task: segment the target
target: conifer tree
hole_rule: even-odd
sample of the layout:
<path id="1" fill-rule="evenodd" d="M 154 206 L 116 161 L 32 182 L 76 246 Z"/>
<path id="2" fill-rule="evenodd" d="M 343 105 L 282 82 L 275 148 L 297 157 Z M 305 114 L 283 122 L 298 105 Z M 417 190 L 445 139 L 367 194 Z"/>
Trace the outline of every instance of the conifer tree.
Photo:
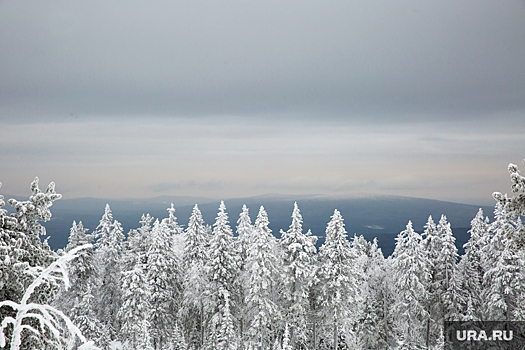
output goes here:
<path id="1" fill-rule="evenodd" d="M 8 200 L 9 204 L 14 207 L 16 212 L 8 215 L 6 210 L 1 208 L 5 205 L 4 197 L 0 194 L 0 302 L 9 301 L 17 303 L 21 301 L 26 290 L 33 281 L 33 277 L 25 272 L 27 265 L 31 268 L 46 268 L 58 259 L 57 254 L 51 250 L 46 239 L 43 243 L 39 237 L 45 235 L 45 229 L 39 222 L 49 221 L 51 217 L 50 208 L 55 200 L 61 199 L 61 195 L 55 192 L 55 184 L 51 182 L 45 193 L 40 190 L 38 185 L 39 179 L 35 178 L 30 187 L 32 194 L 27 201 L 20 201 L 13 199 Z M 46 280 L 35 289 L 31 295 L 31 299 L 43 304 L 51 304 L 59 289 L 59 285 L 52 280 Z M 43 345 L 28 333 L 22 334 L 22 349 L 37 349 Z M 12 308 L 2 307 L 0 311 L 0 319 L 4 320 L 10 317 L 16 317 L 16 313 Z M 32 319 L 30 325 L 37 326 L 39 321 Z M 7 342 L 11 335 L 7 335 Z"/>
<path id="2" fill-rule="evenodd" d="M 290 335 L 289 328 L 288 324 L 286 324 L 284 333 L 283 337 L 282 348 L 280 349 L 285 350 L 293 350 L 293 346 L 290 343 Z"/>
<path id="3" fill-rule="evenodd" d="M 421 236 L 413 230 L 412 223 L 410 220 L 405 230 L 400 233 L 396 239 L 396 246 L 393 255 L 393 262 L 395 285 L 398 296 L 394 306 L 394 311 L 398 316 L 397 327 L 402 339 L 399 349 L 421 349 L 427 345 L 424 336 L 426 332 L 428 313 L 426 309 L 428 284 L 430 280 L 430 275 L 428 258 L 423 249 L 421 242 Z"/>
<path id="4" fill-rule="evenodd" d="M 390 271 L 387 260 L 385 259 L 381 250 L 378 246 L 377 238 L 370 244 L 369 249 L 366 253 L 368 258 L 364 270 L 366 281 L 362 288 L 361 293 L 365 295 L 363 303 L 363 311 L 357 327 L 357 332 L 359 336 L 359 342 L 364 349 L 386 349 L 393 344 L 394 337 L 392 325 L 393 317 L 390 311 L 394 298 L 390 287 L 392 282 L 389 277 Z"/>
<path id="5" fill-rule="evenodd" d="M 233 318 L 230 312 L 230 299 L 229 292 L 222 288 L 219 292 L 219 297 L 222 301 L 220 304 L 220 309 L 214 317 L 212 324 L 215 329 L 213 329 L 214 333 L 215 333 L 213 337 L 216 341 L 212 349 L 223 350 L 233 350 L 237 349 L 237 344 L 234 327 Z"/>
<path id="6" fill-rule="evenodd" d="M 510 197 L 506 194 L 504 195 L 499 192 L 494 192 L 493 195 L 494 199 L 501 205 L 506 214 L 508 219 L 512 219 L 518 217 L 516 216 L 525 215 L 525 193 L 521 193 L 514 197 Z M 525 192 L 525 177 L 522 176 L 519 170 L 517 165 L 510 163 L 508 166 L 508 170 L 510 174 L 512 185 L 512 193 Z M 523 161 L 525 162 L 525 158 Z"/>
<path id="7" fill-rule="evenodd" d="M 182 258 L 185 244 L 184 239 L 184 231 L 182 227 L 178 224 L 177 219 L 175 215 L 175 209 L 173 203 L 171 203 L 171 207 L 167 209 L 169 215 L 167 219 L 162 219 L 166 222 L 168 230 L 168 234 L 173 241 L 173 248 L 174 252 L 181 261 L 182 264 Z"/>
<path id="8" fill-rule="evenodd" d="M 485 304 L 485 319 L 506 321 L 513 320 L 515 314 L 522 314 L 523 307 L 520 303 L 521 295 L 525 290 L 524 262 L 522 253 L 516 250 L 515 242 L 513 239 L 515 236 L 515 226 L 509 221 L 509 217 L 502 207 L 500 203 L 497 203 L 495 211 L 495 220 L 491 228 L 493 234 L 490 245 L 490 249 L 487 249 L 488 259 L 486 270 L 483 279 L 483 297 Z"/>
<path id="9" fill-rule="evenodd" d="M 362 278 L 362 272 L 358 270 L 357 257 L 348 240 L 342 216 L 336 209 L 327 226 L 325 243 L 320 247 L 320 255 L 321 265 L 320 269 L 321 277 L 321 290 L 322 304 L 328 317 L 328 324 L 332 326 L 333 342 L 334 349 L 338 349 L 340 338 L 346 324 L 353 324 L 357 318 L 357 305 L 360 301 L 359 283 Z"/>
<path id="10" fill-rule="evenodd" d="M 146 277 L 146 273 L 144 270 L 144 265 L 139 257 L 133 269 L 122 273 L 122 305 L 119 310 L 118 315 L 121 322 L 121 326 L 120 335 L 126 344 L 127 342 L 132 350 L 152 348 L 150 332 L 151 328 L 150 319 L 151 306 L 150 302 L 151 298 L 151 287 Z"/>
<path id="11" fill-rule="evenodd" d="M 212 283 L 216 293 L 221 290 L 227 290 L 231 296 L 233 289 L 234 281 L 239 272 L 239 260 L 234 248 L 233 235 L 232 231 L 229 225 L 228 216 L 226 212 L 226 208 L 223 201 L 221 201 L 213 231 L 213 235 L 209 244 L 209 278 Z"/>
<path id="12" fill-rule="evenodd" d="M 428 317 L 426 321 L 425 341 L 427 348 L 431 345 L 435 345 L 435 341 L 438 337 L 441 330 L 442 315 L 441 302 L 441 295 L 434 281 L 437 279 L 437 267 L 436 265 L 441 252 L 442 246 L 441 238 L 438 233 L 437 228 L 432 216 L 429 217 L 424 227 L 424 231 L 421 237 L 422 239 L 422 248 L 427 256 L 428 269 L 430 274 L 430 279 L 426 285 L 427 291 L 427 300 L 425 306 Z"/>
<path id="13" fill-rule="evenodd" d="M 233 324 L 230 307 L 231 295 L 237 292 L 235 283 L 240 271 L 239 266 L 240 261 L 238 253 L 235 249 L 232 230 L 229 225 L 228 216 L 226 212 L 226 208 L 223 201 L 221 201 L 218 212 L 208 250 L 209 261 L 208 272 L 208 279 L 210 283 L 210 290 L 212 301 L 214 305 L 212 313 L 217 315 L 216 319 L 220 319 L 222 323 L 231 321 L 231 332 L 233 332 Z M 215 332 L 221 332 L 219 337 L 217 346 L 222 348 L 233 346 L 233 340 L 230 335 L 226 336 L 226 330 L 221 327 L 227 327 L 223 324 Z M 227 308 L 228 317 L 224 316 Z"/>
<path id="14" fill-rule="evenodd" d="M 172 340 L 171 344 L 172 350 L 185 350 L 189 349 L 184 339 L 184 335 L 177 321 L 174 325 L 174 328 L 172 334 Z"/>
<path id="15" fill-rule="evenodd" d="M 177 322 L 178 301 L 182 295 L 182 282 L 179 258 L 174 253 L 173 240 L 168 225 L 168 221 L 164 220 L 160 223 L 156 220 L 151 231 L 149 248 L 147 252 L 146 275 L 147 282 L 150 286 L 150 306 L 149 320 L 151 327 L 151 335 L 155 350 L 166 348 L 171 339 L 171 331 L 173 324 Z"/>
<path id="16" fill-rule="evenodd" d="M 207 231 L 200 211 L 197 205 L 195 205 L 185 233 L 185 244 L 182 264 L 185 270 L 184 279 L 184 292 L 182 312 L 183 324 L 186 331 L 186 339 L 189 339 L 190 345 L 196 348 L 200 348 L 204 345 L 205 339 L 205 330 L 206 316 L 209 311 L 210 305 L 210 296 L 208 292 L 208 283 L 206 271 L 209 260 L 207 249 Z"/>
<path id="17" fill-rule="evenodd" d="M 98 273 L 99 279 L 96 296 L 98 303 L 98 318 L 102 321 L 109 332 L 112 339 L 115 339 L 120 330 L 120 323 L 117 314 L 120 308 L 122 300 L 121 287 L 121 269 L 120 265 L 121 251 L 121 245 L 124 238 L 121 225 L 116 219 L 115 221 L 108 203 L 105 208 L 105 212 L 96 230 L 95 235 L 98 239 L 96 243 L 95 259 L 98 266 Z"/>
<path id="18" fill-rule="evenodd" d="M 236 230 L 237 234 L 237 238 L 236 242 L 238 246 L 237 248 L 240 254 L 241 261 L 240 268 L 244 270 L 244 265 L 246 261 L 247 256 L 247 252 L 251 244 L 252 236 L 254 228 L 251 222 L 249 214 L 249 209 L 244 204 L 241 212 L 237 221 L 237 228 Z"/>
<path id="19" fill-rule="evenodd" d="M 88 285 L 87 290 L 79 297 L 77 297 L 71 309 L 67 311 L 73 323 L 78 327 L 81 332 L 87 339 L 91 339 L 96 345 L 102 349 L 108 348 L 110 336 L 103 324 L 98 318 L 96 314 L 96 310 L 97 304 L 94 296 L 92 292 L 92 286 Z"/>
<path id="20" fill-rule="evenodd" d="M 291 326 L 290 346 L 300 348 L 306 348 L 308 341 L 305 324 L 307 323 L 309 309 L 308 290 L 309 285 L 313 277 L 316 247 L 317 237 L 311 235 L 310 229 L 305 235 L 302 231 L 302 217 L 295 201 L 292 215 L 292 222 L 288 231 L 284 232 L 281 230 L 280 246 L 283 253 L 283 291 L 284 303 L 282 307 L 284 311 L 284 317 Z M 287 323 L 287 330 L 290 331 Z"/>
<path id="21" fill-rule="evenodd" d="M 457 269 L 457 261 L 458 255 L 453 234 L 445 215 L 442 215 L 438 225 L 437 226 L 438 236 L 440 240 L 441 250 L 434 264 L 435 278 L 432 282 L 436 291 L 440 296 L 439 304 L 441 309 L 440 314 L 440 320 L 450 320 L 455 314 L 455 318 L 461 318 L 458 313 L 463 309 L 466 302 L 466 297 L 463 293 L 456 269 Z M 454 284 L 450 281 L 455 277 Z"/>
<path id="22" fill-rule="evenodd" d="M 247 254 L 249 247 L 251 244 L 254 228 L 249 215 L 249 211 L 245 204 L 244 204 L 236 224 L 238 224 L 236 229 L 237 235 L 235 238 L 235 249 L 239 257 L 239 274 L 240 278 L 236 279 L 235 287 L 237 291 L 233 297 L 237 305 L 237 312 L 239 323 L 239 338 L 243 340 L 247 321 L 246 319 L 247 311 L 247 306 L 245 300 L 245 288 L 244 284 L 246 273 L 246 268 Z"/>
<path id="23" fill-rule="evenodd" d="M 246 267 L 246 282 L 248 290 L 246 292 L 246 300 L 250 322 L 249 329 L 250 343 L 258 350 L 266 349 L 270 347 L 275 336 L 273 333 L 273 326 L 279 318 L 279 310 L 276 303 L 276 298 L 277 278 L 279 274 L 278 258 L 276 255 L 276 249 L 277 243 L 275 238 L 271 233 L 268 217 L 264 207 L 261 206 L 255 224 L 252 242 L 248 251 Z"/>
<path id="24" fill-rule="evenodd" d="M 95 284 L 98 277 L 93 248 L 78 251 L 75 258 L 70 263 L 69 273 L 71 284 L 71 288 L 67 291 L 67 295 L 61 295 L 62 302 L 65 299 L 72 299 L 79 298 L 81 299 L 85 291 L 86 291 Z M 88 244 L 92 244 L 93 240 L 93 235 L 88 234 L 81 221 L 78 224 L 74 221 L 70 231 L 69 242 L 64 251 L 68 252 L 77 247 Z M 68 308 L 74 306 L 63 304 L 64 307 Z"/>
<path id="25" fill-rule="evenodd" d="M 98 308 L 91 290 L 96 286 L 99 277 L 95 260 L 95 255 L 92 247 L 93 235 L 87 233 L 88 230 L 84 228 L 82 222 L 77 223 L 74 221 L 70 230 L 69 242 L 64 251 L 69 252 L 77 247 L 89 245 L 89 248 L 78 251 L 75 258 L 70 261 L 68 271 L 70 283 L 70 287 L 66 291 L 63 287 L 53 303 L 60 309 L 68 315 L 71 319 L 79 328 L 85 336 L 94 341 L 98 346 L 103 347 L 107 345 L 107 339 L 109 335 L 98 318 L 95 311 Z"/>
<path id="26" fill-rule="evenodd" d="M 478 320 L 482 319 L 482 301 L 481 297 L 482 293 L 483 278 L 485 271 L 483 252 L 483 248 L 490 243 L 489 239 L 489 221 L 488 217 L 484 217 L 483 210 L 480 208 L 471 223 L 470 236 L 469 241 L 464 245 L 465 253 L 462 257 L 458 265 L 458 269 L 460 274 L 463 286 L 467 295 L 467 308 L 464 317 L 470 320 Z"/>

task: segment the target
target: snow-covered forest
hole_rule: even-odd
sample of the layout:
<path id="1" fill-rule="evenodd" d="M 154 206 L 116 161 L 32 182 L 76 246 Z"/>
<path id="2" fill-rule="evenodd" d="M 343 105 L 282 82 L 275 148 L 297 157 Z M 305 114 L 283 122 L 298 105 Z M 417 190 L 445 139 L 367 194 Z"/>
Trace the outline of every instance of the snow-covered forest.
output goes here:
<path id="1" fill-rule="evenodd" d="M 73 222 L 67 247 L 55 253 L 41 238 L 45 230 L 38 222 L 50 220 L 52 202 L 61 198 L 52 184 L 42 193 L 36 178 L 31 186 L 32 194 L 28 201 L 8 200 L 17 212 L 8 216 L 6 209 L 0 209 L 0 347 L 8 349 L 77 349 L 121 347 L 125 349 L 251 349 L 255 350 L 358 349 L 440 349 L 443 341 L 443 320 L 525 320 L 525 230 L 520 218 L 525 212 L 525 196 L 511 197 L 496 192 L 495 218 L 491 223 L 481 210 L 471 221 L 470 239 L 465 246 L 465 254 L 459 257 L 451 227 L 445 216 L 429 218 L 423 232 L 415 232 L 410 221 L 399 235 L 393 255 L 385 259 L 376 241 L 368 242 L 361 236 L 348 236 L 342 215 L 336 209 L 326 227 L 326 241 L 317 252 L 315 234 L 303 231 L 300 207 L 296 204 L 291 210 L 290 225 L 277 240 L 269 228 L 269 218 L 264 208 L 260 206 L 255 222 L 251 222 L 247 206 L 239 213 L 229 214 L 223 202 L 220 206 L 214 223 L 205 223 L 196 204 L 187 227 L 179 226 L 173 204 L 162 219 L 144 214 L 137 228 L 125 233 L 108 204 L 96 230 L 90 232 L 79 222 Z M 516 165 L 509 165 L 514 192 L 525 192 L 525 182 Z M 0 195 L 0 207 L 6 204 Z"/>

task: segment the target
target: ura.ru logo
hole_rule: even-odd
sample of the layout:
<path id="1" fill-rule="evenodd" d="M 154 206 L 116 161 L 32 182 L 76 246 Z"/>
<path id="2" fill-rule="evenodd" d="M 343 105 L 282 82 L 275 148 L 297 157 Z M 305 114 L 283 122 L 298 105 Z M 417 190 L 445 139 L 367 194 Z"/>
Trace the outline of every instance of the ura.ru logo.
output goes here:
<path id="1" fill-rule="evenodd" d="M 456 330 L 456 336 L 457 340 L 462 341 L 511 341 L 513 338 L 513 330 L 506 331 L 508 330 L 493 330 L 491 336 L 487 336 L 486 331 L 482 330 L 478 331 L 474 330 Z"/>

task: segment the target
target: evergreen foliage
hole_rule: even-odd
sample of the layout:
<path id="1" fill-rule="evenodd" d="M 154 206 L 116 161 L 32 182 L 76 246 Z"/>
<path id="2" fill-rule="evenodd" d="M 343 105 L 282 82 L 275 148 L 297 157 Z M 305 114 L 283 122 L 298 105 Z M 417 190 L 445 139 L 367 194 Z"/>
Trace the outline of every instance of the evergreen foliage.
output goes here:
<path id="1" fill-rule="evenodd" d="M 291 345 L 299 349 L 303 349 L 307 347 L 308 341 L 307 328 L 303 325 L 307 324 L 309 310 L 308 289 L 310 283 L 313 277 L 314 268 L 317 237 L 313 236 L 309 230 L 305 235 L 302 231 L 302 217 L 296 202 L 292 214 L 292 222 L 288 231 L 284 232 L 281 230 L 280 246 L 282 250 L 283 262 L 282 260 L 283 278 L 283 310 L 285 310 L 283 316 L 287 321 L 286 329 L 291 335 L 289 341 Z"/>
<path id="2" fill-rule="evenodd" d="M 112 340 L 116 339 L 120 331 L 120 321 L 117 315 L 122 304 L 121 281 L 121 268 L 120 264 L 121 256 L 121 245 L 124 239 L 122 227 L 118 221 L 114 219 L 108 203 L 105 208 L 105 212 L 95 232 L 95 236 L 97 240 L 95 244 L 96 249 L 95 254 L 99 278 L 96 289 L 97 311 L 98 319 L 102 321 L 105 327 L 108 331 Z"/>
<path id="3" fill-rule="evenodd" d="M 398 296 L 394 306 L 394 311 L 399 320 L 397 325 L 398 331 L 401 337 L 400 349 L 419 349 L 427 346 L 427 342 L 425 338 L 427 322 L 428 322 L 427 300 L 428 296 L 426 292 L 431 278 L 428 257 L 422 248 L 421 240 L 421 236 L 413 230 L 412 223 L 409 221 L 405 230 L 400 233 L 396 239 L 396 246 L 393 255 L 393 261 L 395 285 Z"/>
<path id="4" fill-rule="evenodd" d="M 339 211 L 335 210 L 330 222 L 327 224 L 325 243 L 321 246 L 319 256 L 321 263 L 320 272 L 321 276 L 320 289 L 323 306 L 325 310 L 325 316 L 327 324 L 331 324 L 333 336 L 333 345 L 336 350 L 339 344 L 340 334 L 343 332 L 349 333 L 357 319 L 359 310 L 356 307 L 360 301 L 360 295 L 359 291 L 362 274 L 357 263 L 357 255 L 351 247 L 350 243 L 347 239 L 346 231 L 344 227 L 343 219 Z"/>
<path id="5" fill-rule="evenodd" d="M 271 346 L 275 337 L 275 322 L 280 319 L 279 309 L 276 301 L 276 290 L 278 287 L 279 269 L 278 258 L 276 254 L 277 243 L 275 238 L 271 233 L 268 217 L 264 207 L 261 206 L 255 224 L 252 242 L 248 251 L 246 266 L 246 282 L 247 286 L 246 297 L 246 301 L 248 312 L 248 316 L 251 321 L 249 325 L 248 334 L 249 343 L 256 349 L 260 350 L 268 348 Z"/>
<path id="6" fill-rule="evenodd" d="M 272 234 L 266 209 L 261 207 L 253 226 L 246 205 L 241 209 L 234 238 L 223 201 L 220 205 L 214 226 L 205 225 L 199 208 L 195 205 L 186 230 L 178 225 L 173 204 L 167 209 L 169 217 L 156 220 L 148 214 L 142 216 L 139 227 L 130 231 L 125 239 L 121 226 L 107 205 L 99 225 L 91 235 L 81 222 L 73 222 L 67 247 L 63 251 L 53 252 L 42 238 L 45 232 L 40 222 L 51 219 L 49 208 L 58 197 L 52 183 L 43 194 L 36 178 L 31 185 L 32 195 L 28 201 L 8 200 L 17 212 L 8 216 L 0 195 L 0 344 L 15 349 L 79 349 L 120 347 L 124 349 L 177 350 L 218 349 L 222 350 L 391 349 L 439 349 L 443 347 L 442 325 L 444 320 L 523 320 L 525 316 L 525 229 L 520 217 L 520 200 L 496 195 L 495 219 L 491 223 L 480 210 L 471 222 L 470 239 L 465 245 L 465 254 L 459 258 L 450 223 L 443 214 L 437 226 L 430 216 L 422 234 L 417 233 L 410 222 L 397 238 L 394 254 L 385 259 L 376 241 L 369 242 L 357 234 L 349 241 L 341 213 L 336 209 L 327 225 L 325 241 L 316 255 L 316 237 L 309 231 L 303 234 L 303 218 L 296 202 L 293 207 L 290 225 L 278 241 Z M 513 189 L 523 192 L 523 179 L 515 166 L 510 166 Z"/>

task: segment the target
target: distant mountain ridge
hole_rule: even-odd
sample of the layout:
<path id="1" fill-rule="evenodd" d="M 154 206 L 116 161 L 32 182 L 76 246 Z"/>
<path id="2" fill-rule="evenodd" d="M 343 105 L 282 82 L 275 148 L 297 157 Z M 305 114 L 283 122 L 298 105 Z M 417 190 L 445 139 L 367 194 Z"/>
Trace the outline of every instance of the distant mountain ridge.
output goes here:
<path id="1" fill-rule="evenodd" d="M 326 226 L 335 209 L 339 210 L 343 216 L 349 237 L 362 234 L 370 240 L 377 236 L 385 255 L 389 255 L 393 249 L 394 237 L 405 228 L 410 219 L 416 231 L 421 232 L 430 214 L 438 222 L 442 214 L 446 215 L 457 239 L 457 245 L 461 250 L 463 243 L 467 241 L 470 224 L 480 207 L 492 220 L 493 207 L 464 204 L 428 199 L 386 195 L 374 195 L 360 194 L 353 196 L 338 197 L 319 195 L 282 195 L 273 194 L 253 197 L 224 199 L 232 228 L 235 232 L 236 223 L 243 204 L 247 205 L 250 210 L 250 216 L 253 223 L 262 204 L 268 213 L 271 228 L 275 237 L 280 237 L 280 229 L 286 231 L 290 225 L 293 204 L 296 200 L 303 216 L 303 230 L 311 229 L 313 234 L 320 237 L 318 246 L 323 243 Z M 60 199 L 51 208 L 53 215 L 52 220 L 44 224 L 49 236 L 49 243 L 54 250 L 65 247 L 73 220 L 77 222 L 82 221 L 85 227 L 91 232 L 96 228 L 103 214 L 106 203 L 110 205 L 115 219 L 121 222 L 126 234 L 132 229 L 140 226 L 139 222 L 143 213 L 148 213 L 153 217 L 161 219 L 167 216 L 167 208 L 174 204 L 179 224 L 186 226 L 194 205 L 198 204 L 206 224 L 213 225 L 219 205 L 220 200 L 203 197 L 171 196 L 162 196 L 149 199 L 122 199 L 118 200 L 94 198 Z M 8 204 L 5 209 L 11 209 Z M 5 199 L 12 198 L 6 195 Z"/>

